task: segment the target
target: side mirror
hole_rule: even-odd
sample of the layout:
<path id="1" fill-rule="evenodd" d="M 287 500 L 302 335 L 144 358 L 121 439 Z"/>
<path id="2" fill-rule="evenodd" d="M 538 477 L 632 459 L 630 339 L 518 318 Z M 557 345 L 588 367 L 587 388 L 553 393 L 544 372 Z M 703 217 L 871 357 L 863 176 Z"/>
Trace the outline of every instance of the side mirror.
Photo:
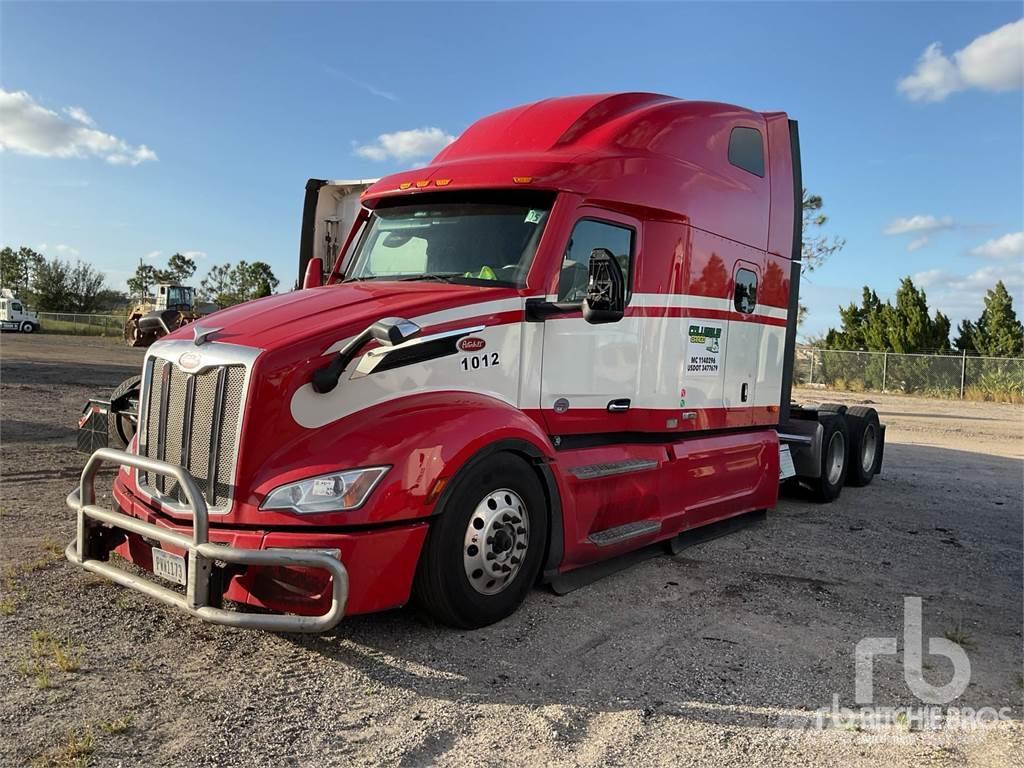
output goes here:
<path id="1" fill-rule="evenodd" d="M 413 322 L 403 318 L 389 317 L 377 321 L 370 328 L 370 333 L 373 339 L 384 345 L 392 346 L 400 344 L 415 337 L 421 332 L 421 328 Z"/>
<path id="2" fill-rule="evenodd" d="M 323 261 L 319 258 L 311 258 L 307 264 L 303 282 L 303 288 L 306 289 L 316 287 L 320 287 L 323 283 Z"/>
<path id="3" fill-rule="evenodd" d="M 586 321 L 593 324 L 617 322 L 624 316 L 625 302 L 625 280 L 619 262 L 609 250 L 604 248 L 594 248 L 590 255 L 587 293 L 582 303 L 583 316 Z"/>

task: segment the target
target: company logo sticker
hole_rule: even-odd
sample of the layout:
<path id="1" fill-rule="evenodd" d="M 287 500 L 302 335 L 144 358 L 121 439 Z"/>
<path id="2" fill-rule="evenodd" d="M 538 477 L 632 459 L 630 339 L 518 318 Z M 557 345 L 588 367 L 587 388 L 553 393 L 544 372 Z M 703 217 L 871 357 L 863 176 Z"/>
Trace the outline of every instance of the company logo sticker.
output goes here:
<path id="1" fill-rule="evenodd" d="M 485 340 L 481 338 L 469 336 L 462 339 L 458 342 L 458 349 L 464 352 L 477 352 L 485 348 L 486 344 Z"/>
<path id="2" fill-rule="evenodd" d="M 556 414 L 563 414 L 569 410 L 570 404 L 569 400 L 565 398 L 560 398 L 555 401 L 553 405 L 553 409 Z"/>

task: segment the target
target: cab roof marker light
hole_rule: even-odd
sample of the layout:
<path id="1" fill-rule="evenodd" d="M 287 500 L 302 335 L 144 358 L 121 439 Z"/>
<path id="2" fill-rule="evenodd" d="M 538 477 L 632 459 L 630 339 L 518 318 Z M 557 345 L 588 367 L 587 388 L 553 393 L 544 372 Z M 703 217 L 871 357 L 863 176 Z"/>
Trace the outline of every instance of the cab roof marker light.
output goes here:
<path id="1" fill-rule="evenodd" d="M 403 182 L 399 184 L 399 189 L 403 190 L 407 190 L 408 189 L 412 186 L 411 182 Z"/>
<path id="2" fill-rule="evenodd" d="M 422 188 L 426 187 L 430 184 L 430 180 L 419 180 L 415 182 L 415 186 L 418 188 Z"/>
<path id="3" fill-rule="evenodd" d="M 436 179 L 434 182 L 435 186 L 442 187 L 446 186 L 450 184 L 452 180 L 449 177 L 444 179 Z"/>
<path id="4" fill-rule="evenodd" d="M 516 184 L 530 184 L 533 180 L 533 176 L 514 176 L 512 181 Z"/>

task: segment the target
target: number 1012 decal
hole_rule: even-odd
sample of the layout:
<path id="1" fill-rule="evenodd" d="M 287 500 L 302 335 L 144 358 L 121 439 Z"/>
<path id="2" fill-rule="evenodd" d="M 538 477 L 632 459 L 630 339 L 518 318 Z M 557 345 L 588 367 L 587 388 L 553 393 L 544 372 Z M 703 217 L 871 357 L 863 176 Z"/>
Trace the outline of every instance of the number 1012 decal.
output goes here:
<path id="1" fill-rule="evenodd" d="M 464 371 L 481 370 L 479 369 L 493 367 L 499 365 L 499 352 L 492 352 L 483 354 L 467 355 L 462 357 L 460 363 Z"/>

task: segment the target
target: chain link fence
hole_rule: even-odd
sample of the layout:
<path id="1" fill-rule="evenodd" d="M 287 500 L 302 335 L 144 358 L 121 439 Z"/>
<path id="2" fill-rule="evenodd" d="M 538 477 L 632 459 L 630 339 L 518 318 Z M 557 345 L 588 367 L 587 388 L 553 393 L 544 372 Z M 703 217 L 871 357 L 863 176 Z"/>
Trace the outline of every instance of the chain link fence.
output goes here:
<path id="1" fill-rule="evenodd" d="M 120 337 L 123 332 L 125 321 L 125 315 L 90 314 L 77 313 L 39 312 L 38 316 L 42 332 L 49 333 Z"/>
<path id="2" fill-rule="evenodd" d="M 793 377 L 797 384 L 852 392 L 867 391 L 908 393 L 937 397 L 1024 403 L 1024 358 L 998 358 L 962 355 L 936 355 L 828 350 L 798 346 Z"/>

